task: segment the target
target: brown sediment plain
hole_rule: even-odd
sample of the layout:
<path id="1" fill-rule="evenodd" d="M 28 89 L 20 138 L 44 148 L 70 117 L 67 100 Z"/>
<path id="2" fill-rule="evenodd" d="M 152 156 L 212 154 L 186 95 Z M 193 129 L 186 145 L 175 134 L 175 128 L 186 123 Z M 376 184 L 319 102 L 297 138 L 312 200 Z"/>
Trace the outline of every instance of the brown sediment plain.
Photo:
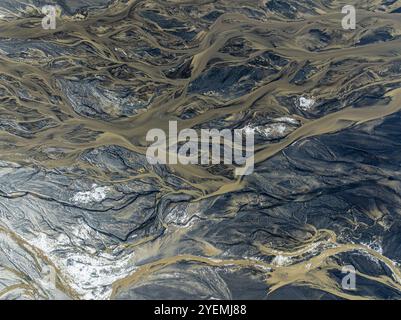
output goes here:
<path id="1" fill-rule="evenodd" d="M 173 1 L 90 0 L 82 1 L 1 1 L 0 5 L 0 299 L 399 299 L 401 295 L 401 168 L 401 2 L 392 0 L 350 1 L 305 0 Z M 177 121 L 180 129 L 246 129 L 255 132 L 255 166 L 253 174 L 236 178 L 233 165 L 150 165 L 146 159 L 146 132 L 157 127 L 168 132 L 169 121 Z M 43 30 L 41 6 L 51 3 L 58 6 L 56 29 Z M 343 30 L 341 9 L 345 5 L 356 6 L 356 29 Z M 353 291 L 342 287 L 343 267 L 350 265 L 356 269 L 356 286 Z"/>

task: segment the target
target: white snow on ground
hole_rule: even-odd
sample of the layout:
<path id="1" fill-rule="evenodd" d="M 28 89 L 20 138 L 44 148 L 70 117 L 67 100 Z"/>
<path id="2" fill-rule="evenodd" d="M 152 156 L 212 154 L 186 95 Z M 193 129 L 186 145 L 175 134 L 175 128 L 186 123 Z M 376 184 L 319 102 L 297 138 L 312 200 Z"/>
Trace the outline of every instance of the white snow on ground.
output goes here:
<path id="1" fill-rule="evenodd" d="M 246 126 L 240 130 L 243 131 L 246 135 L 255 133 L 255 127 L 253 127 L 249 125 Z"/>
<path id="2" fill-rule="evenodd" d="M 278 266 L 286 266 L 291 264 L 292 262 L 292 261 L 291 257 L 289 257 L 281 255 L 277 255 L 272 261 L 272 264 Z"/>
<path id="3" fill-rule="evenodd" d="M 281 123 L 273 123 L 263 126 L 257 126 L 253 127 L 249 125 L 245 126 L 242 130 L 245 134 L 249 134 L 251 133 L 255 134 L 259 134 L 267 138 L 280 138 L 284 135 L 287 128 L 285 124 Z"/>
<path id="4" fill-rule="evenodd" d="M 301 109 L 306 111 L 310 109 L 314 105 L 315 101 L 314 99 L 310 98 L 300 97 L 299 100 L 299 105 Z"/>
<path id="5" fill-rule="evenodd" d="M 171 223 L 175 225 L 180 228 L 187 228 L 193 225 L 195 220 L 190 219 L 193 215 L 189 216 L 189 215 L 186 210 L 184 210 L 178 207 L 175 207 L 168 213 L 165 219 L 165 223 L 169 224 Z"/>
<path id="6" fill-rule="evenodd" d="M 278 117 L 280 118 L 275 118 L 274 121 L 280 122 L 284 122 L 290 124 L 297 125 L 298 123 L 299 122 L 295 119 L 290 117 Z"/>
<path id="7" fill-rule="evenodd" d="M 93 248 L 85 246 L 83 242 L 90 237 L 95 237 L 94 231 L 82 222 L 79 227 L 75 230 L 74 234 L 80 237 L 71 239 L 62 234 L 58 238 L 54 239 L 43 233 L 40 233 L 35 237 L 27 241 L 40 250 L 56 265 L 68 282 L 69 285 L 84 299 L 96 300 L 97 299 L 107 299 L 110 297 L 112 290 L 111 286 L 113 282 L 130 274 L 137 268 L 132 261 L 134 257 L 134 253 L 126 254 L 122 256 L 117 256 L 104 252 L 93 252 Z"/>
<path id="8" fill-rule="evenodd" d="M 79 192 L 75 194 L 71 200 L 76 203 L 82 203 L 86 204 L 88 203 L 99 202 L 105 199 L 107 195 L 107 192 L 111 191 L 111 187 L 99 187 L 95 184 L 92 185 L 92 190 L 83 192 Z"/>
<path id="9" fill-rule="evenodd" d="M 264 125 L 253 125 L 249 124 L 244 127 L 240 130 L 241 133 L 250 134 L 258 134 L 268 139 L 274 139 L 281 138 L 285 136 L 294 129 L 291 125 L 298 125 L 299 121 L 293 118 L 284 116 L 282 117 L 271 119 L 273 123 L 269 123 Z"/>
<path id="10" fill-rule="evenodd" d="M 383 254 L 383 250 L 382 246 L 380 242 L 376 240 L 373 240 L 368 243 L 361 243 L 361 244 L 366 246 L 382 255 Z"/>
<path id="11" fill-rule="evenodd" d="M 275 136 L 281 136 L 285 133 L 287 126 L 281 123 L 276 123 L 260 129 L 261 133 L 268 137 L 272 135 Z"/>
<path id="12" fill-rule="evenodd" d="M 383 255 L 383 251 L 381 243 L 378 241 L 372 240 L 372 241 L 364 243 L 363 241 L 361 244 L 367 247 L 372 250 L 376 251 L 377 252 L 381 255 Z M 367 257 L 372 261 L 378 264 L 379 264 L 379 260 L 368 252 L 366 251 L 360 250 L 360 253 Z"/>

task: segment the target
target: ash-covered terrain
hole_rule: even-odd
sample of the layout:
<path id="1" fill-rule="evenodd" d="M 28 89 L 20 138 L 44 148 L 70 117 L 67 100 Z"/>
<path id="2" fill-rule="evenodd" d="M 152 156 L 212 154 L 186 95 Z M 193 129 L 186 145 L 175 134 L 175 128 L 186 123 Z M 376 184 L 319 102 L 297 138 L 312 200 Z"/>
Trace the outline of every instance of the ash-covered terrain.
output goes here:
<path id="1" fill-rule="evenodd" d="M 336 1 L 322 0 L 172 1 L 90 0 L 0 0 L 0 299 L 401 299 L 401 1 L 387 0 Z M 255 133 L 255 170 L 250 176 L 236 177 L 232 165 L 150 165 L 146 158 L 146 133 L 153 128 L 168 129 L 168 120 L 176 120 L 181 128 L 247 129 Z M 42 29 L 42 5 L 58 5 L 56 29 Z M 355 5 L 357 16 L 356 30 L 343 30 L 343 5 Z M 343 267 L 349 265 L 356 269 L 356 290 L 348 290 L 342 285 Z"/>

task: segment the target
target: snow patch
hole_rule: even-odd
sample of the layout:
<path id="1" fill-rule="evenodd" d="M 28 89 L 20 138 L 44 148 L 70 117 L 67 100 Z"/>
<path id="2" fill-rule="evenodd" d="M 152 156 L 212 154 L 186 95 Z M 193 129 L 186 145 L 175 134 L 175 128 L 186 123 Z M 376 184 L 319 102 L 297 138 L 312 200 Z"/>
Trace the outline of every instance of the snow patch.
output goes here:
<path id="1" fill-rule="evenodd" d="M 275 118 L 274 121 L 281 122 L 283 122 L 294 125 L 298 125 L 299 124 L 298 120 L 295 119 L 290 117 L 278 117 L 280 118 Z"/>
<path id="2" fill-rule="evenodd" d="M 249 125 L 248 125 L 241 129 L 245 134 L 258 134 L 270 139 L 281 138 L 285 135 L 287 128 L 287 126 L 283 123 L 274 123 L 263 126 L 257 126 L 253 127 Z"/>
<path id="3" fill-rule="evenodd" d="M 272 264 L 276 266 L 287 266 L 291 264 L 292 262 L 292 261 L 291 257 L 279 255 L 278 255 L 272 260 Z"/>
<path id="4" fill-rule="evenodd" d="M 99 187 L 95 184 L 92 185 L 92 190 L 83 192 L 79 192 L 75 194 L 73 198 L 71 200 L 76 203 L 82 203 L 86 204 L 88 203 L 99 202 L 105 199 L 107 195 L 107 193 L 112 190 L 111 189 L 110 187 Z"/>
<path id="5" fill-rule="evenodd" d="M 377 252 L 382 255 L 383 255 L 383 249 L 381 243 L 378 241 L 373 240 L 368 243 L 364 243 L 362 242 L 361 244 L 366 246 L 372 250 L 376 251 Z"/>
<path id="6" fill-rule="evenodd" d="M 95 232 L 83 222 L 77 227 L 71 240 L 66 235 L 62 234 L 55 238 L 51 237 L 44 233 L 38 233 L 33 239 L 26 239 L 30 244 L 40 250 L 56 265 L 68 282 L 68 283 L 83 299 L 98 300 L 109 299 L 112 292 L 112 284 L 116 281 L 127 276 L 136 270 L 137 266 L 133 262 L 134 252 L 122 255 L 116 256 L 106 252 L 93 250 L 93 248 L 84 245 L 86 239 L 95 236 Z"/>
<path id="7" fill-rule="evenodd" d="M 315 101 L 313 98 L 300 97 L 299 100 L 299 105 L 301 109 L 306 111 L 312 109 L 310 108 L 314 105 Z"/>

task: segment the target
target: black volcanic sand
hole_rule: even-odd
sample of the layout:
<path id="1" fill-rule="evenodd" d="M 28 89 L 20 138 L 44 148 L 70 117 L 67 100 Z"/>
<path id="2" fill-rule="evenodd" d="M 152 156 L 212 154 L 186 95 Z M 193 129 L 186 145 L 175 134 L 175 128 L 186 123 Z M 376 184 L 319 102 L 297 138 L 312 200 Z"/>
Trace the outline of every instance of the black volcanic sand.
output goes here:
<path id="1" fill-rule="evenodd" d="M 327 1 L 323 0 L 209 1 L 118 1 L 96 0 L 75 1 L 1 0 L 0 5 L 0 299 L 397 299 L 401 298 L 401 88 L 401 1 Z M 177 120 L 180 128 L 253 129 L 256 143 L 255 170 L 250 176 L 236 177 L 233 165 L 150 165 L 146 158 L 146 133 L 152 128 L 168 129 L 168 120 Z M 58 3 L 57 29 L 42 30 L 42 5 Z M 342 30 L 342 5 L 354 4 L 357 10 L 357 29 Z M 356 268 L 356 290 L 346 290 L 341 286 L 345 264 Z"/>

